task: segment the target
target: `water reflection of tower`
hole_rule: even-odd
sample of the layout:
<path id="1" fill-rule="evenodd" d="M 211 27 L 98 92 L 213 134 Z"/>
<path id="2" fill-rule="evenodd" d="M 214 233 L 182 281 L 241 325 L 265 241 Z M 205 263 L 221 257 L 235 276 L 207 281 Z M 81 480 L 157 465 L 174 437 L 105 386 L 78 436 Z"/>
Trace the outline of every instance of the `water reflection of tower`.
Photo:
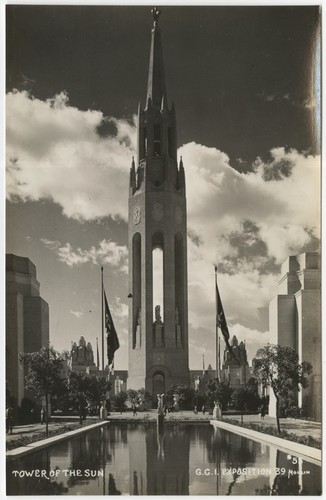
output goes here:
<path id="1" fill-rule="evenodd" d="M 148 494 L 147 489 L 147 460 L 145 432 L 143 428 L 130 429 L 128 436 L 129 462 L 130 491 L 130 495 L 144 495 Z"/>
<path id="2" fill-rule="evenodd" d="M 190 435 L 186 428 L 166 426 L 163 433 L 158 433 L 156 426 L 150 426 L 145 433 L 143 428 L 135 429 L 128 434 L 130 495 L 170 495 L 174 494 L 183 495 L 189 495 L 189 467 Z"/>
<path id="3" fill-rule="evenodd" d="M 167 427 L 166 425 L 164 432 L 160 433 L 154 428 L 151 433 L 147 433 L 146 438 L 147 472 L 147 494 L 164 495 L 178 494 L 179 495 L 189 495 L 189 464 L 190 442 L 190 435 L 186 427 L 182 428 L 178 427 Z M 179 445 L 182 441 L 182 446 Z"/>

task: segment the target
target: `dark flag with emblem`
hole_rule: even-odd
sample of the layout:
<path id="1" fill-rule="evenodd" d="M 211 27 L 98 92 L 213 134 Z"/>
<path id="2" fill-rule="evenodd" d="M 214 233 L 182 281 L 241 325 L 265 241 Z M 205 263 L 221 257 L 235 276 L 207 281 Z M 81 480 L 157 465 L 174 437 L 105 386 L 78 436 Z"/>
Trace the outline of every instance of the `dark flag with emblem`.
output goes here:
<path id="1" fill-rule="evenodd" d="M 104 290 L 105 310 L 105 326 L 107 341 L 107 348 L 108 364 L 111 369 L 113 364 L 114 358 L 114 353 L 120 346 L 118 338 L 108 304 L 106 295 Z"/>
<path id="2" fill-rule="evenodd" d="M 97 367 L 99 371 L 100 361 L 99 352 L 98 343 L 98 339 L 96 339 L 97 347 Z"/>
<path id="3" fill-rule="evenodd" d="M 216 290 L 216 328 L 220 328 L 226 345 L 233 358 L 235 358 L 235 356 L 233 352 L 229 342 L 230 336 L 225 316 L 221 300 L 217 283 L 217 280 L 215 280 Z M 217 270 L 215 267 L 215 274 Z"/>

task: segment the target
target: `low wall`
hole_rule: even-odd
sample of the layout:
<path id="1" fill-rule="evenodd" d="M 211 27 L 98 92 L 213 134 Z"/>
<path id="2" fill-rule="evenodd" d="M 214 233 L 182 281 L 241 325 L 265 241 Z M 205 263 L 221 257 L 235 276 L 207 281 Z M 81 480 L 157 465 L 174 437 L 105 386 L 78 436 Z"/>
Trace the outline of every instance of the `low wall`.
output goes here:
<path id="1" fill-rule="evenodd" d="M 235 425 L 224 422 L 220 420 L 211 420 L 210 424 L 214 426 L 246 437 L 253 440 L 260 442 L 264 441 L 270 445 L 276 447 L 285 453 L 290 453 L 298 455 L 304 459 L 321 467 L 322 451 L 312 447 L 304 445 L 281 438 Z"/>
<path id="2" fill-rule="evenodd" d="M 42 449 L 48 446 L 53 445 L 59 442 L 69 438 L 89 431 L 108 424 L 108 421 L 103 421 L 92 425 L 86 426 L 61 434 L 56 435 L 21 447 L 10 450 L 6 452 L 6 458 L 10 460 L 10 459 L 14 459 Z"/>

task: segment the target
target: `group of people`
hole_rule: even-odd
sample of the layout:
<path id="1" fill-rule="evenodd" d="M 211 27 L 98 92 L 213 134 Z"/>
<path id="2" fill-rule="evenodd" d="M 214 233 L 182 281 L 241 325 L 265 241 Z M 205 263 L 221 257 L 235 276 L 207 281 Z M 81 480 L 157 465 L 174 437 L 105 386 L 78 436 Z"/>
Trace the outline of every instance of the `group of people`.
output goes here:
<path id="1" fill-rule="evenodd" d="M 205 415 L 206 411 L 205 405 L 202 405 L 202 406 L 201 410 L 203 415 Z M 197 416 L 198 412 L 198 407 L 196 404 L 194 408 L 194 412 Z"/>
<path id="2" fill-rule="evenodd" d="M 6 410 L 6 433 L 12 434 L 13 433 L 14 419 L 14 410 L 12 406 L 11 405 L 7 405 Z M 40 412 L 40 423 L 45 425 L 46 421 L 46 411 L 43 407 Z M 35 411 L 34 407 L 31 411 L 32 419 L 35 412 Z"/>

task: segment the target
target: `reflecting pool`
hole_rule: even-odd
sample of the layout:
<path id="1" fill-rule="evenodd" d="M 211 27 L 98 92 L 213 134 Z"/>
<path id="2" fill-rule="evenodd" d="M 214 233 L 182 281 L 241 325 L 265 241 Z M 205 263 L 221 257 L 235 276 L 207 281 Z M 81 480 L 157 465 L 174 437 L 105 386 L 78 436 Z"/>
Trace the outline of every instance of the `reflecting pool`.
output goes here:
<path id="1" fill-rule="evenodd" d="M 165 424 L 164 433 L 158 433 L 155 425 L 117 423 L 93 430 L 48 448 L 7 463 L 7 494 L 18 495 L 69 495 L 117 495 L 121 494 L 144 495 L 268 495 L 272 494 L 291 495 L 317 495 L 321 493 L 321 467 L 295 456 L 288 455 L 275 448 L 205 424 Z"/>

